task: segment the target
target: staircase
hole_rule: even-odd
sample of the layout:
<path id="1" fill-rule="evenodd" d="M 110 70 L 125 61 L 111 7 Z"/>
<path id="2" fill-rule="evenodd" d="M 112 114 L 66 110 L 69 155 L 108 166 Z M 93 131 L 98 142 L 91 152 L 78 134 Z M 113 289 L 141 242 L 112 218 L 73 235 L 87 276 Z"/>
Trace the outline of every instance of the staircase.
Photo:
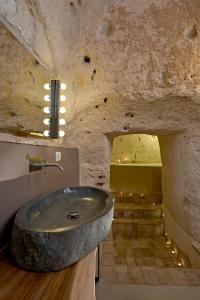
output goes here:
<path id="1" fill-rule="evenodd" d="M 101 269 L 101 274 L 103 282 L 107 284 L 168 285 L 186 286 L 187 285 L 193 286 L 194 285 L 200 286 L 200 270 L 193 270 L 188 257 L 165 232 L 164 222 L 162 208 L 162 195 L 150 195 L 146 196 L 132 193 L 126 194 L 115 194 L 116 199 L 114 217 L 111 233 L 103 243 L 102 246 Z"/>
<path id="2" fill-rule="evenodd" d="M 116 194 L 116 199 L 114 217 L 112 228 L 113 237 L 122 237 L 127 239 L 134 237 L 151 237 L 160 236 L 164 235 L 165 230 L 164 225 L 162 207 L 161 208 L 162 199 L 162 195 L 152 195 L 134 194 L 131 193 L 127 194 Z"/>

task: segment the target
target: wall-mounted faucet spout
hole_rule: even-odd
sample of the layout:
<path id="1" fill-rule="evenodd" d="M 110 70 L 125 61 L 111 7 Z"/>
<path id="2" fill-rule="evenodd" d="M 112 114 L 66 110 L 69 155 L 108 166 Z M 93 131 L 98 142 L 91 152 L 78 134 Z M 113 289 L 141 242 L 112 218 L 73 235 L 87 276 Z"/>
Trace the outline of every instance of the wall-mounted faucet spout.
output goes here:
<path id="1" fill-rule="evenodd" d="M 39 170 L 44 167 L 55 167 L 59 169 L 61 171 L 63 171 L 63 167 L 60 165 L 56 163 L 50 162 L 37 158 L 33 158 L 29 156 L 26 157 L 29 159 L 29 168 L 30 172 L 33 171 Z"/>

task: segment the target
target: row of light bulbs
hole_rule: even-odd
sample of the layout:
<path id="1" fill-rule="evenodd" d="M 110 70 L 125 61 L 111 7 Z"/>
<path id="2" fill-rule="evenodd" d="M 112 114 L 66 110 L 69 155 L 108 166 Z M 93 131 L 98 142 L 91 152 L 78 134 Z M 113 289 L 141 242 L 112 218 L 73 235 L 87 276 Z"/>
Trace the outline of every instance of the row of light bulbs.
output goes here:
<path id="1" fill-rule="evenodd" d="M 51 90 L 51 86 L 49 83 L 45 83 L 44 85 L 44 89 L 47 91 L 49 91 Z M 51 96 L 49 95 L 45 95 L 44 97 L 44 101 L 46 102 L 50 102 L 51 100 Z M 46 107 L 48 106 L 44 107 L 43 111 L 47 114 L 51 113 L 51 111 L 50 107 Z M 59 113 L 62 114 L 66 113 L 66 111 L 65 107 L 60 107 L 59 109 Z M 60 89 L 62 90 L 66 90 L 67 86 L 65 83 L 61 83 L 60 85 Z M 66 100 L 66 96 L 64 95 L 60 95 L 59 99 L 61 102 L 65 102 Z M 43 134 L 45 137 L 49 137 L 50 135 L 50 131 L 48 130 L 44 130 Z M 44 124 L 46 125 L 50 125 L 50 120 L 49 118 L 45 118 L 43 121 Z M 61 118 L 59 120 L 59 125 L 65 125 L 65 119 Z M 64 137 L 65 133 L 63 130 L 59 130 L 59 137 Z"/>

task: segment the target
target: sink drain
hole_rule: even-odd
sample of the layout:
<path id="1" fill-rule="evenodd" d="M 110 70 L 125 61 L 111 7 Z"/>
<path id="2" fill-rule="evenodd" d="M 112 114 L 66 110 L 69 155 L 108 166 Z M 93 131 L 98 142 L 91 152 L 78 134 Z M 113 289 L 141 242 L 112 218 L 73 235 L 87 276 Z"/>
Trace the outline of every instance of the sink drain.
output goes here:
<path id="1" fill-rule="evenodd" d="M 79 217 L 79 213 L 77 212 L 72 212 L 68 214 L 68 218 L 71 219 L 78 219 Z"/>

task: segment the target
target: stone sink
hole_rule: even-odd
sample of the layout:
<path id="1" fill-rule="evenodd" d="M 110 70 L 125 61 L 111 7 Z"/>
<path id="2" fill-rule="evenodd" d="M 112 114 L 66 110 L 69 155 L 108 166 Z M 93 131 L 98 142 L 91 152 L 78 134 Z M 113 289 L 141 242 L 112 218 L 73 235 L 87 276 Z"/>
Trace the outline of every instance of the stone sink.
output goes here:
<path id="1" fill-rule="evenodd" d="M 112 194 L 103 190 L 91 187 L 67 187 L 49 193 L 40 198 L 30 202 L 22 207 L 16 215 L 13 227 L 11 243 L 12 253 L 17 264 L 21 267 L 27 270 L 39 272 L 47 272 L 60 270 L 76 262 L 85 256 L 106 238 L 111 228 L 114 206 L 114 198 Z"/>

